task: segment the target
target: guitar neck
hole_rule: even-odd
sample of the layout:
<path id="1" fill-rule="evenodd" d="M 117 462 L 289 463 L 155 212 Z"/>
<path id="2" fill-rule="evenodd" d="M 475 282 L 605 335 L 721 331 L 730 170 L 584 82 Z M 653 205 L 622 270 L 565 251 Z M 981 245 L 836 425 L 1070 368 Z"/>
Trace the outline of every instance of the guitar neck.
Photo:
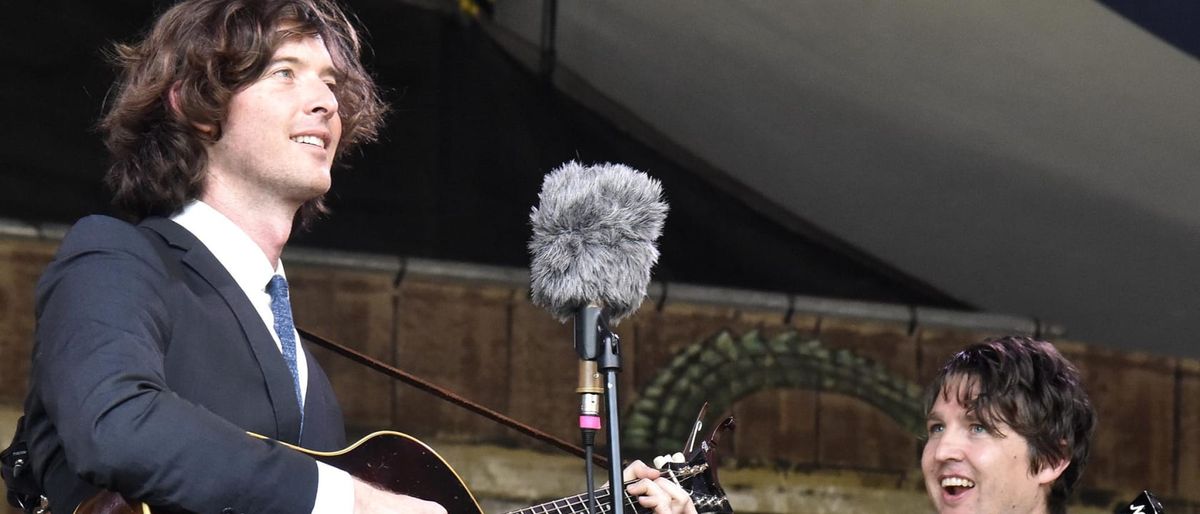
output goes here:
<path id="1" fill-rule="evenodd" d="M 588 512 L 588 498 L 586 494 L 580 494 L 506 513 L 510 514 L 582 514 Z M 612 512 L 611 497 L 609 489 L 598 489 L 595 493 L 597 504 L 598 513 Z M 624 506 L 630 513 L 644 513 L 650 511 L 636 502 L 633 497 L 624 492 Z"/>

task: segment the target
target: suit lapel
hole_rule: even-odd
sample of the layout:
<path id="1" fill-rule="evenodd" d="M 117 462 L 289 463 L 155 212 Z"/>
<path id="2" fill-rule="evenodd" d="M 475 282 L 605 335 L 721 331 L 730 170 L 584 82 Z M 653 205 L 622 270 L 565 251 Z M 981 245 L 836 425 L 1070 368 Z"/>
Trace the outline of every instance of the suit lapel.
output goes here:
<path id="1" fill-rule="evenodd" d="M 304 405 L 305 418 L 302 442 L 305 448 L 327 451 L 338 450 L 346 445 L 339 407 L 332 395 L 332 386 L 321 367 L 307 347 L 307 342 L 302 338 L 298 342 L 303 351 L 308 364 L 307 385 L 307 393 Z M 339 412 L 337 416 L 329 416 L 331 412 Z M 337 422 L 331 423 L 331 418 Z"/>
<path id="2" fill-rule="evenodd" d="M 294 444 L 299 442 L 300 413 L 292 378 L 280 351 L 256 310 L 229 273 L 203 244 L 188 231 L 172 221 L 162 218 L 148 218 L 141 225 L 159 234 L 173 247 L 183 251 L 181 262 L 203 279 L 218 293 L 235 316 L 263 374 L 266 387 L 273 407 L 276 424 L 276 439 Z"/>

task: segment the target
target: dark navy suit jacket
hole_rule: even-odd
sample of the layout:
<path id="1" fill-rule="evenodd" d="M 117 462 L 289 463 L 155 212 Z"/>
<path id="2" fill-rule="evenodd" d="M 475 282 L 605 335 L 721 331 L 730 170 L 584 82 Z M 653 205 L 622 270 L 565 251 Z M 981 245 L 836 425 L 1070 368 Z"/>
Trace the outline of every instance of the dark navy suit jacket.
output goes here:
<path id="1" fill-rule="evenodd" d="M 305 514 L 311 511 L 318 479 L 314 461 L 297 452 L 247 436 L 246 431 L 318 450 L 336 450 L 345 444 L 343 420 L 329 381 L 310 353 L 303 436 L 301 441 L 299 408 L 290 374 L 276 344 L 246 296 L 219 262 L 191 233 L 168 219 L 150 218 L 136 227 L 111 218 L 91 215 L 74 225 L 38 284 L 36 306 L 36 338 L 26 410 L 32 463 L 56 513 L 68 513 L 102 487 L 154 505 L 201 513 L 220 512 Z"/>

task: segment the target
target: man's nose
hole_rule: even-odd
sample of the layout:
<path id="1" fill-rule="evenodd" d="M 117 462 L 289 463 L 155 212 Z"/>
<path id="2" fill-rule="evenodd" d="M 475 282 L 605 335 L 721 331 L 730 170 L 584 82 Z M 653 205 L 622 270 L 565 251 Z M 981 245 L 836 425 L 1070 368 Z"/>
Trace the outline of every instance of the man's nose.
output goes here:
<path id="1" fill-rule="evenodd" d="M 965 452 L 966 439 L 960 435 L 947 431 L 935 440 L 931 440 L 930 443 L 935 445 L 933 453 L 935 460 L 942 461 L 963 460 Z"/>
<path id="2" fill-rule="evenodd" d="M 307 112 L 318 114 L 322 114 L 329 118 L 337 114 L 338 108 L 338 101 L 335 93 L 333 87 L 321 80 L 312 80 L 307 88 L 308 102 Z"/>

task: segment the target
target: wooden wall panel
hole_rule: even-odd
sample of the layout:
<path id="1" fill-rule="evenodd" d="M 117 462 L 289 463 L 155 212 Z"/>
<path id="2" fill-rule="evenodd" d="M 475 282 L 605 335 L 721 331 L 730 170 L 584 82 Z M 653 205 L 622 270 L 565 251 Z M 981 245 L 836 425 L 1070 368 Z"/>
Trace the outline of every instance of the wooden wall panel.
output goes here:
<path id="1" fill-rule="evenodd" d="M 509 288 L 483 285 L 411 279 L 401 284 L 399 291 L 396 360 L 398 366 L 483 405 L 502 412 L 507 411 L 510 356 L 508 327 L 513 293 Z M 503 437 L 503 431 L 491 421 L 404 384 L 396 385 L 395 427 L 408 433 L 447 440 L 485 440 Z"/>
<path id="2" fill-rule="evenodd" d="M 516 419 L 578 445 L 580 437 L 578 427 L 579 395 L 573 391 L 577 388 L 579 359 L 573 347 L 573 322 L 560 323 L 546 311 L 531 304 L 526 291 L 520 290 L 513 296 L 517 299 L 513 303 L 510 384 L 508 388 L 510 415 Z M 532 443 L 522 436 L 514 436 L 524 446 Z"/>
<path id="3" fill-rule="evenodd" d="M 633 351 L 628 353 L 632 358 L 632 366 L 627 362 L 627 371 L 631 366 L 636 388 L 648 383 L 661 367 L 667 365 L 676 353 L 689 346 L 727 329 L 737 332 L 748 327 L 739 322 L 737 308 L 688 305 L 668 302 L 660 311 L 647 303 L 629 320 L 622 325 L 630 324 L 637 342 Z"/>
<path id="4" fill-rule="evenodd" d="M 721 452 L 735 458 L 739 466 L 799 466 L 810 467 L 816 464 L 817 444 L 817 395 L 814 391 L 774 389 L 757 392 L 737 402 L 733 407 L 733 414 L 739 422 L 727 451 L 723 440 Z"/>
<path id="5" fill-rule="evenodd" d="M 20 404 L 27 394 L 29 370 L 35 325 L 33 305 L 37 281 L 57 248 L 57 243 L 19 240 L 0 240 L 0 298 L 0 363 L 4 363 L 4 372 L 0 374 L 0 402 L 11 404 Z M 7 445 L 8 441 L 0 441 L 0 445 Z"/>
<path id="6" fill-rule="evenodd" d="M 543 310 L 530 306 L 523 288 L 412 278 L 395 289 L 390 275 L 297 265 L 289 269 L 297 321 L 303 326 L 392 362 L 503 412 L 574 442 L 576 360 L 571 345 L 571 325 L 555 322 Z M 1200 361 L 1146 356 L 1065 341 L 1054 342 L 1081 369 L 1101 420 L 1083 488 L 1120 494 L 1145 486 L 1174 501 L 1200 502 Z M 849 319 L 822 319 L 818 328 L 813 316 L 798 316 L 787 325 L 780 312 L 668 302 L 661 311 L 651 303 L 619 327 L 626 359 L 621 385 L 622 404 L 629 405 L 639 390 L 678 351 L 728 328 L 737 336 L 756 329 L 768 337 L 790 330 L 815 334 L 826 347 L 849 350 L 883 364 L 889 371 L 924 385 L 951 354 L 991 333 L 921 327 L 910 338 L 906 326 Z M 916 444 L 888 419 L 856 398 L 829 393 L 776 389 L 754 393 L 730 407 L 742 424 L 723 449 L 742 462 L 772 463 L 797 468 L 853 468 L 869 474 L 890 473 L 916 465 Z M 332 377 L 352 429 L 391 427 L 433 439 L 518 441 L 522 438 L 483 419 L 417 391 L 362 370 L 339 357 L 313 350 Z M 0 241 L 0 362 L 11 363 L 11 373 L 0 373 L 0 404 L 18 406 L 25 393 L 33 327 L 32 302 L 35 283 L 58 243 L 13 239 Z"/>
<path id="7" fill-rule="evenodd" d="M 842 318 L 825 318 L 821 320 L 817 338 L 826 346 L 836 349 L 847 349 L 858 355 L 881 365 L 893 373 L 910 381 L 917 381 L 917 351 L 916 338 L 908 333 L 907 324 L 868 321 Z"/>
<path id="8" fill-rule="evenodd" d="M 675 354 L 693 344 L 706 340 L 724 330 L 728 330 L 736 336 L 740 336 L 752 330 L 757 330 L 767 338 L 789 331 L 811 334 L 815 328 L 817 321 L 815 316 L 796 315 L 787 325 L 781 312 L 739 309 L 730 307 L 676 303 L 668 302 L 661 310 L 649 303 L 643 304 L 642 308 L 621 326 L 623 335 L 631 330 L 637 342 L 633 357 L 635 386 L 640 387 L 647 383 L 660 368 L 668 364 Z"/>
<path id="9" fill-rule="evenodd" d="M 970 345 L 991 337 L 997 337 L 1005 334 L 976 332 L 966 330 L 942 328 L 919 328 L 917 333 L 918 347 L 917 383 L 924 387 L 928 384 L 949 359 L 957 352 Z"/>
<path id="10" fill-rule="evenodd" d="M 626 372 L 634 378 L 633 394 L 626 393 L 624 399 L 633 400 L 642 386 L 648 383 L 663 367 L 667 366 L 675 355 L 685 348 L 726 330 L 737 332 L 748 327 L 740 323 L 738 310 L 730 307 L 710 307 L 668 302 L 661 310 L 648 302 L 629 320 L 624 323 L 629 325 L 636 343 L 631 351 L 627 350 L 627 356 L 633 357 L 626 364 Z"/>
<path id="11" fill-rule="evenodd" d="M 835 393 L 821 392 L 818 405 L 819 423 L 818 465 L 822 468 L 870 470 L 904 473 L 917 467 L 917 439 L 891 418 L 857 398 Z"/>
<path id="12" fill-rule="evenodd" d="M 1195 501 L 1200 501 L 1200 361 L 1192 360 L 1181 360 L 1179 377 L 1179 411 L 1178 424 L 1180 431 L 1177 438 L 1178 446 L 1175 461 L 1176 467 L 1176 491 L 1179 496 Z"/>
<path id="13" fill-rule="evenodd" d="M 732 410 L 739 423 L 728 452 L 742 463 L 791 466 L 813 466 L 817 461 L 818 425 L 818 393 L 810 390 L 788 389 L 772 389 L 757 392 L 735 403 Z M 796 315 L 785 325 L 783 313 L 773 312 L 741 311 L 737 317 L 740 325 L 758 330 L 765 340 L 785 332 L 794 331 L 806 338 L 814 334 L 818 324 L 818 316 Z"/>
<path id="14" fill-rule="evenodd" d="M 813 336 L 817 329 L 820 317 L 813 315 L 795 315 L 789 320 L 785 320 L 785 313 L 773 311 L 739 310 L 736 314 L 738 325 L 748 330 L 756 330 L 768 339 L 786 332 L 795 332 L 806 338 Z"/>
<path id="15" fill-rule="evenodd" d="M 1084 383 L 1097 413 L 1098 421 L 1090 458 L 1083 481 L 1085 487 L 1113 490 L 1132 490 L 1149 489 L 1166 497 L 1175 494 L 1173 466 L 1176 436 L 1174 428 L 1175 400 L 1175 360 L 1132 353 L 1120 353 L 1098 347 L 1056 342 L 1056 346 L 1063 354 L 1080 368 Z"/>
<path id="16" fill-rule="evenodd" d="M 393 362 L 393 335 L 395 312 L 393 304 L 393 277 L 389 274 L 296 266 L 288 269 L 289 284 L 292 295 L 294 315 L 297 325 L 336 342 L 343 344 L 389 364 Z M 347 428 L 352 435 L 380 429 L 393 429 L 392 379 L 311 343 L 307 346 L 331 378 L 346 420 Z"/>
<path id="17" fill-rule="evenodd" d="M 638 387 L 645 384 L 681 350 L 711 337 L 723 330 L 729 330 L 737 337 L 751 330 L 758 330 L 767 337 L 791 329 L 811 332 L 816 318 L 801 316 L 785 327 L 783 313 L 667 302 L 661 311 L 645 305 L 633 319 L 637 342 L 635 353 L 636 367 L 635 375 Z M 816 406 L 812 392 L 778 390 L 768 390 L 742 399 L 734 404 L 728 412 L 740 420 L 738 429 L 722 451 L 735 459 L 749 461 L 788 461 L 802 465 L 812 465 L 815 461 L 815 432 Z"/>
<path id="18" fill-rule="evenodd" d="M 914 467 L 917 444 L 917 439 L 889 416 L 861 399 L 828 392 L 821 392 L 818 399 L 819 419 L 818 464 L 829 467 L 897 471 L 905 471 Z M 845 349 L 882 366 L 890 373 L 912 382 L 916 377 L 917 355 L 915 338 L 909 335 L 907 325 L 846 319 L 823 319 L 820 325 L 818 339 L 831 349 Z"/>

